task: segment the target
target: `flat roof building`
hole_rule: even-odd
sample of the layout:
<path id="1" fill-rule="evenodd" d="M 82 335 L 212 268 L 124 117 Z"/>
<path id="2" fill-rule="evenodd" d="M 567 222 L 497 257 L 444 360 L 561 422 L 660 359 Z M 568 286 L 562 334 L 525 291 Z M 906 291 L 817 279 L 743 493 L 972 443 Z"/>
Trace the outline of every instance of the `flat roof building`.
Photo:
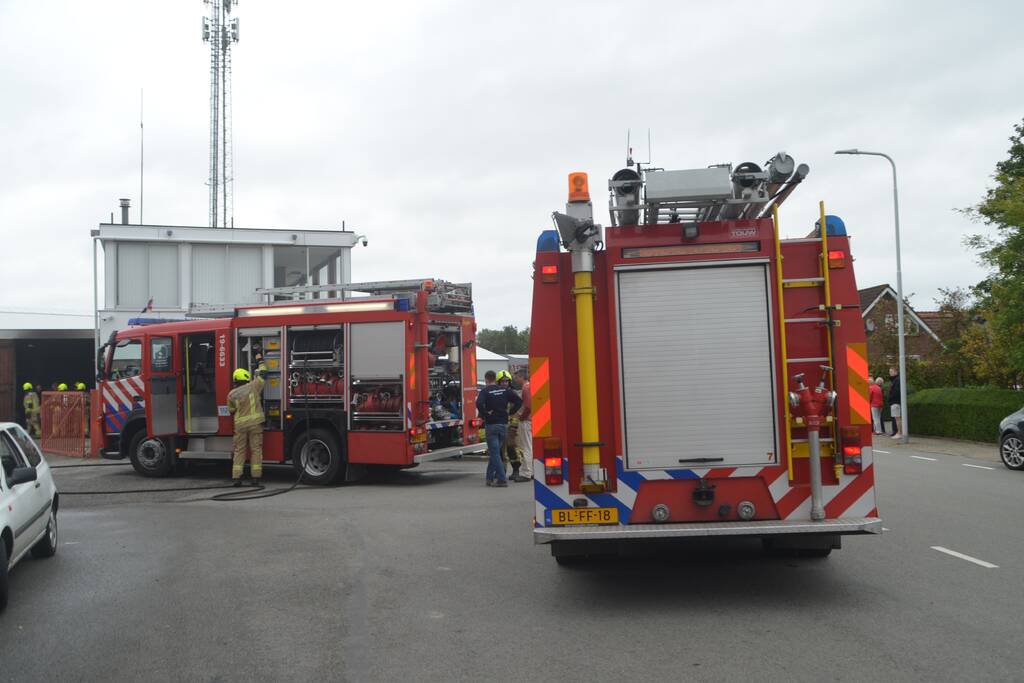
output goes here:
<path id="1" fill-rule="evenodd" d="M 92 234 L 102 248 L 104 298 L 97 307 L 98 343 L 103 343 L 113 331 L 127 327 L 130 318 L 141 316 L 173 319 L 263 301 L 258 289 L 307 285 L 348 284 L 351 280 L 351 248 L 363 237 L 349 231 L 321 230 L 216 228 L 169 225 L 150 225 L 102 223 Z"/>

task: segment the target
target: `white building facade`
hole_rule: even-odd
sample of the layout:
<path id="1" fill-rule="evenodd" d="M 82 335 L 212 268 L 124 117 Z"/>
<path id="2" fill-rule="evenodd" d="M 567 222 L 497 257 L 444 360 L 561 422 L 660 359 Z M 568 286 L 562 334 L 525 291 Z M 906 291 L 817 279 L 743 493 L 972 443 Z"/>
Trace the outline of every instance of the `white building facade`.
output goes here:
<path id="1" fill-rule="evenodd" d="M 101 224 L 92 234 L 102 250 L 103 276 L 103 299 L 97 306 L 98 343 L 105 341 L 113 331 L 127 327 L 129 319 L 139 317 L 177 319 L 215 309 L 263 302 L 264 298 L 256 292 L 260 289 L 309 285 L 348 284 L 351 280 L 351 248 L 363 237 L 347 231 L 217 228 L 115 224 Z"/>

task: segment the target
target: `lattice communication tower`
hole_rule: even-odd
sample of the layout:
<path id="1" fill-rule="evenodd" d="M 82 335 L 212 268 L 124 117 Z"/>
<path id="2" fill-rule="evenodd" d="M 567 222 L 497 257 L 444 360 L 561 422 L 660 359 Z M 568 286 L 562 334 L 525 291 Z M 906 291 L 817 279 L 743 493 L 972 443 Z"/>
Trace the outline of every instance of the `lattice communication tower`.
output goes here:
<path id="1" fill-rule="evenodd" d="M 232 7 L 237 6 L 238 0 L 203 0 L 209 7 L 209 16 L 203 16 L 202 32 L 203 40 L 210 44 L 210 105 L 209 194 L 209 219 L 211 227 L 218 227 L 219 218 L 222 227 L 233 227 L 233 179 L 232 102 L 231 76 L 232 64 L 232 46 L 239 41 L 239 19 L 231 17 Z"/>

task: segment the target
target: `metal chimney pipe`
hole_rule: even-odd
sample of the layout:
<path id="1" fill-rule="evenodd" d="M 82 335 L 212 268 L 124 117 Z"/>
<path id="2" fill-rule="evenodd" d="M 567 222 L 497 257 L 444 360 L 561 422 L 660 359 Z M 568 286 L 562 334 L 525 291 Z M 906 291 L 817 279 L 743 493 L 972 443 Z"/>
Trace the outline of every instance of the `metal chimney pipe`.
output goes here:
<path id="1" fill-rule="evenodd" d="M 121 211 L 121 224 L 125 225 L 129 225 L 129 215 L 130 199 L 126 198 L 121 198 L 119 199 Z"/>

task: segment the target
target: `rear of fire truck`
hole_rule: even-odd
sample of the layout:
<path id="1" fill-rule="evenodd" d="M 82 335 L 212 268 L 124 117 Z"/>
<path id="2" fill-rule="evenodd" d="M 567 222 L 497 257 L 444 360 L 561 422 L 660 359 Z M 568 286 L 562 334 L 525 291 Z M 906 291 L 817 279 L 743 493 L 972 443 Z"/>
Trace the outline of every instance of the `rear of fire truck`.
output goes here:
<path id="1" fill-rule="evenodd" d="M 821 209 L 807 238 L 779 240 L 778 207 L 808 174 L 808 168 L 781 152 L 762 165 L 749 162 L 673 171 L 628 164 L 609 181 L 611 224 L 606 230 L 594 222 L 586 174 L 571 173 L 566 213 L 554 213 L 556 229 L 541 234 L 536 251 L 530 354 L 535 458 L 543 462 L 535 479 L 534 541 L 549 545 L 559 563 L 622 550 L 622 544 L 699 536 L 760 537 L 768 548 L 822 556 L 839 547 L 842 534 L 881 533 L 874 493 L 866 351 L 849 243 L 842 221 Z"/>

